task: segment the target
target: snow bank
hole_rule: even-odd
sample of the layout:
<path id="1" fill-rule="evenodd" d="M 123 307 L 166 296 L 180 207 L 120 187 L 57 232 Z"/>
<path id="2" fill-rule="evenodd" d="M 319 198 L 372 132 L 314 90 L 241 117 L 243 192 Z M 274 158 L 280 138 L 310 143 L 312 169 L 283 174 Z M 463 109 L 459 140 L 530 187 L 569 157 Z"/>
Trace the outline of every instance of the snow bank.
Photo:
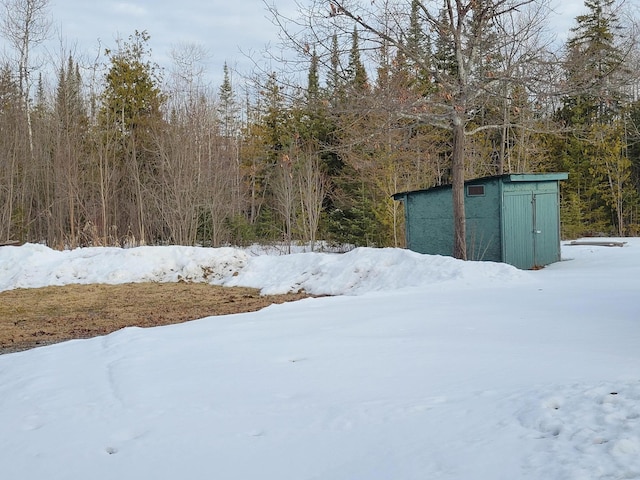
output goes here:
<path id="1" fill-rule="evenodd" d="M 299 253 L 288 255 L 251 255 L 242 250 L 231 248 L 163 247 L 111 248 L 80 248 L 68 251 L 56 251 L 41 245 L 29 244 L 19 247 L 0 247 L 0 291 L 15 288 L 32 288 L 50 285 L 101 283 L 168 282 L 187 281 L 258 288 L 265 294 L 280 294 L 302 290 L 319 295 L 352 295 L 424 286 L 439 282 L 460 281 L 469 284 L 507 278 L 524 278 L 527 274 L 508 265 L 488 262 L 464 262 L 448 257 L 418 254 L 404 249 L 383 249 L 359 248 L 343 254 L 329 253 Z"/>
<path id="2" fill-rule="evenodd" d="M 125 249 L 110 247 L 77 248 L 73 250 L 57 251 L 42 245 L 28 244 L 18 247 L 0 247 L 0 291 L 17 288 L 33 288 L 51 285 L 102 283 L 109 284 L 148 282 L 174 282 L 181 281 L 204 282 L 219 282 L 238 273 L 247 263 L 249 256 L 243 251 L 231 248 L 210 249 L 194 247 L 148 246 Z"/>
<path id="3" fill-rule="evenodd" d="M 358 295 L 368 293 L 420 287 L 447 281 L 461 281 L 468 284 L 487 282 L 493 279 L 524 278 L 527 274 L 509 265 L 489 262 L 465 262 L 449 257 L 419 254 L 408 250 L 389 248 L 382 249 L 358 248 L 344 254 L 304 253 L 281 256 L 262 256 L 252 257 L 245 268 L 236 276 L 222 282 L 229 286 L 247 286 L 261 289 L 264 294 L 278 294 L 301 290 L 320 295 Z"/>

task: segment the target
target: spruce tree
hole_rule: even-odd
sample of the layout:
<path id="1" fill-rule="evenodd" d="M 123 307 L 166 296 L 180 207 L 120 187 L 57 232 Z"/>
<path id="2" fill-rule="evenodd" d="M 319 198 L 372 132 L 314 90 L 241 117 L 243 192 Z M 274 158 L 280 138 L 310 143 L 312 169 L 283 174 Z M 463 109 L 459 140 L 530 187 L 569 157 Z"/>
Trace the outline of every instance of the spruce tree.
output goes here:
<path id="1" fill-rule="evenodd" d="M 347 73 L 347 81 L 353 94 L 362 94 L 369 91 L 369 84 L 367 72 L 361 59 L 360 48 L 360 42 L 357 27 L 354 27 L 352 35 L 352 43 L 350 51 L 346 73 Z"/>
<path id="2" fill-rule="evenodd" d="M 330 59 L 329 69 L 326 81 L 327 91 L 331 105 L 335 109 L 339 107 L 344 100 L 345 91 L 344 93 L 345 82 L 342 70 L 340 49 L 338 39 L 338 35 L 334 33 L 331 40 Z"/>
<path id="3" fill-rule="evenodd" d="M 567 78 L 570 93 L 566 100 L 566 105 L 572 114 L 571 122 L 598 123 L 607 123 L 614 119 L 620 112 L 623 96 L 623 88 L 627 71 L 624 62 L 625 57 L 619 45 L 621 29 L 620 23 L 615 11 L 615 0 L 586 0 L 585 5 L 588 9 L 587 13 L 576 17 L 576 26 L 571 29 L 571 34 L 566 44 L 567 54 L 566 66 Z"/>
<path id="4" fill-rule="evenodd" d="M 221 132 L 223 137 L 228 138 L 234 137 L 237 133 L 239 125 L 239 109 L 235 97 L 231 81 L 231 77 L 227 63 L 225 61 L 223 68 L 223 80 L 219 90 L 219 101 L 218 113 L 220 117 L 221 125 Z"/>
<path id="5" fill-rule="evenodd" d="M 400 61 L 406 65 L 409 71 L 412 82 L 412 86 L 421 94 L 426 94 L 431 91 L 433 84 L 433 79 L 431 74 L 432 62 L 432 51 L 431 40 L 427 33 L 424 22 L 420 14 L 420 0 L 412 0 L 408 31 L 406 36 L 405 47 L 408 54 L 400 53 Z"/>

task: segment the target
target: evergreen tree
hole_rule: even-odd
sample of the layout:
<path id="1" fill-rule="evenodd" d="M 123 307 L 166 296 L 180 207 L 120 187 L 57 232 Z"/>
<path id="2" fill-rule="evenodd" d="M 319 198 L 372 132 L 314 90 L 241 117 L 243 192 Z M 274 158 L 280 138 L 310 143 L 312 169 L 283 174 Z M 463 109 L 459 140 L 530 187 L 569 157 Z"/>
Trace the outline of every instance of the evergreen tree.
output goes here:
<path id="1" fill-rule="evenodd" d="M 409 54 L 400 54 L 400 61 L 405 64 L 410 73 L 412 80 L 412 86 L 421 94 L 427 94 L 432 88 L 433 80 L 431 75 L 432 61 L 431 40 L 427 33 L 423 20 L 420 14 L 421 5 L 419 0 L 412 0 L 408 31 L 405 42 L 405 48 Z"/>
<path id="2" fill-rule="evenodd" d="M 624 113 L 625 97 L 625 85 L 628 81 L 628 73 L 624 64 L 620 23 L 615 12 L 614 0 L 585 0 L 586 13 L 576 17 L 576 23 L 566 44 L 567 55 L 565 66 L 568 90 L 557 116 L 567 132 L 560 144 L 558 158 L 562 169 L 569 172 L 569 179 L 563 186 L 563 197 L 570 203 L 569 208 L 562 210 L 564 227 L 573 236 L 597 233 L 624 235 L 630 222 L 628 216 L 635 196 L 631 195 L 632 181 L 632 163 L 627 155 L 624 122 L 628 122 L 628 116 Z"/>
<path id="3" fill-rule="evenodd" d="M 346 73 L 347 73 L 347 82 L 354 94 L 362 94 L 368 92 L 369 88 L 369 83 L 367 73 L 361 58 L 360 51 L 358 28 L 355 26 L 352 35 L 352 43 L 350 51 Z"/>
<path id="4" fill-rule="evenodd" d="M 624 65 L 624 55 L 618 44 L 620 29 L 619 21 L 615 12 L 614 0 L 586 0 L 585 5 L 589 11 L 585 14 L 576 17 L 576 26 L 571 29 L 571 35 L 567 42 L 567 59 L 566 64 L 567 80 L 571 94 L 567 97 L 565 105 L 570 117 L 564 119 L 572 122 L 595 123 L 607 123 L 619 115 L 623 98 L 623 88 L 625 81 L 626 69 Z"/>
<path id="5" fill-rule="evenodd" d="M 311 59 L 307 79 L 307 91 L 306 89 L 307 103 L 310 105 L 315 105 L 319 101 L 320 91 L 319 68 L 319 59 L 315 47 L 314 47 L 311 57 Z"/>
<path id="6" fill-rule="evenodd" d="M 223 68 L 223 81 L 220 87 L 219 92 L 220 105 L 218 109 L 218 113 L 220 117 L 222 130 L 222 136 L 226 138 L 233 137 L 237 134 L 239 118 L 239 110 L 233 90 L 229 69 L 227 64 L 225 61 Z"/>
<path id="7" fill-rule="evenodd" d="M 276 73 L 271 73 L 263 90 L 261 100 L 263 107 L 263 113 L 261 121 L 265 129 L 265 144 L 267 156 L 269 163 L 273 165 L 277 164 L 283 152 L 286 152 L 290 142 L 290 138 L 288 126 L 290 114 L 285 104 L 285 98 L 278 81 Z"/>
<path id="8" fill-rule="evenodd" d="M 18 107 L 20 100 L 20 91 L 10 66 L 7 64 L 3 64 L 0 68 L 0 115 L 4 115 L 7 111 Z"/>
<path id="9" fill-rule="evenodd" d="M 257 238 L 269 241 L 273 241 L 291 234 L 291 222 L 289 197 L 290 185 L 279 181 L 289 179 L 281 172 L 289 167 L 289 161 L 292 157 L 290 150 L 294 141 L 295 132 L 291 132 L 291 111 L 285 100 L 285 93 L 279 83 L 276 73 L 272 71 L 261 91 L 258 106 L 259 116 L 249 123 L 244 141 L 249 143 L 243 150 L 243 163 L 250 196 L 249 220 Z"/>
<path id="10" fill-rule="evenodd" d="M 87 182 L 83 174 L 90 169 L 87 160 L 87 139 L 88 121 L 82 89 L 82 81 L 78 64 L 69 56 L 67 63 L 60 68 L 56 90 L 53 115 L 55 122 L 55 139 L 53 143 L 53 169 L 52 176 L 54 180 L 54 203 L 52 208 L 55 225 L 52 232 L 53 240 L 51 244 L 63 244 L 67 246 L 75 246 L 93 240 L 81 238 L 81 225 L 86 225 L 88 221 L 86 205 L 81 204 L 90 201 L 90 193 L 86 190 Z"/>
<path id="11" fill-rule="evenodd" d="M 340 51 L 337 34 L 335 32 L 332 36 L 330 55 L 330 62 L 328 74 L 326 81 L 328 94 L 331 105 L 334 109 L 338 107 L 344 99 L 344 88 L 345 84 L 344 77 L 341 66 Z"/>
<path id="12" fill-rule="evenodd" d="M 447 17 L 447 12 L 445 8 L 442 8 L 439 13 L 438 25 L 441 31 L 437 35 L 434 47 L 435 49 L 433 56 L 434 69 L 436 73 L 436 83 L 442 84 L 441 78 L 456 77 L 458 69 L 455 51 L 455 44 L 450 41 L 452 34 L 450 24 Z"/>
<path id="13" fill-rule="evenodd" d="M 127 42 L 121 43 L 117 51 L 107 49 L 106 53 L 111 64 L 105 78 L 105 88 L 102 98 L 101 118 L 103 123 L 115 125 L 122 134 L 129 135 L 134 133 L 139 134 L 153 123 L 161 118 L 160 108 L 164 100 L 160 87 L 160 78 L 158 67 L 146 58 L 150 55 L 147 45 L 150 37 L 145 31 L 141 32 L 136 31 Z"/>
<path id="14" fill-rule="evenodd" d="M 117 225 L 122 241 L 144 244 L 147 239 L 148 212 L 145 208 L 147 190 L 145 186 L 153 184 L 151 180 L 155 169 L 155 160 L 153 144 L 153 135 L 162 125 L 161 107 L 165 99 L 160 88 L 160 76 L 157 66 L 148 59 L 150 52 L 147 46 L 150 36 L 145 32 L 136 31 L 127 42 L 119 43 L 117 51 L 106 50 L 110 65 L 105 77 L 105 88 L 102 94 L 99 120 L 104 142 L 115 142 L 114 146 L 108 147 L 115 155 L 115 161 L 118 166 L 119 192 L 115 195 L 119 202 L 112 213 L 119 220 L 114 219 L 112 225 Z"/>
<path id="15" fill-rule="evenodd" d="M 71 128 L 86 121 L 86 110 L 82 93 L 82 81 L 78 64 L 74 61 L 72 56 L 69 56 L 66 67 L 63 66 L 60 70 L 58 78 L 58 84 L 56 89 L 55 106 L 56 115 L 61 129 L 66 130 Z"/>

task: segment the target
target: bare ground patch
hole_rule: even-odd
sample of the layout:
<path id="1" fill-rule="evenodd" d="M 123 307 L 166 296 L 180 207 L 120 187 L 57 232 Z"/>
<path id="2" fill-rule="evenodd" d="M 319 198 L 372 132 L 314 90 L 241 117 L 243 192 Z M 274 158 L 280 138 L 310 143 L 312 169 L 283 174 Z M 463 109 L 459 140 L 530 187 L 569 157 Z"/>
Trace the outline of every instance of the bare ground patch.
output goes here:
<path id="1" fill-rule="evenodd" d="M 0 354 L 18 351 L 72 339 L 87 338 L 106 334 L 128 326 L 148 327 L 179 323 L 208 316 L 256 311 L 272 304 L 298 300 L 309 296 L 303 293 L 269 296 L 261 296 L 257 289 L 224 287 L 195 283 L 133 283 L 118 285 L 106 285 L 102 284 L 55 286 L 35 289 L 19 289 L 0 292 Z"/>

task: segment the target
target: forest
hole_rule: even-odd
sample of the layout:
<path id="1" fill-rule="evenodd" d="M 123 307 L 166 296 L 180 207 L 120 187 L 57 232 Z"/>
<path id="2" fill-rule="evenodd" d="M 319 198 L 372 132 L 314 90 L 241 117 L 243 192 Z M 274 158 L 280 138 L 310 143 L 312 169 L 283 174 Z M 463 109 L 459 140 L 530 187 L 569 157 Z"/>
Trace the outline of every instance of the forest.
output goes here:
<path id="1" fill-rule="evenodd" d="M 466 259 L 463 181 L 477 177 L 528 172 L 569 172 L 568 180 L 561 184 L 561 225 L 563 239 L 595 235 L 640 236 L 640 56 L 636 14 L 615 0 L 586 0 L 565 41 L 558 45 L 549 31 L 551 9 L 539 0 L 406 0 L 386 3 L 367 0 L 312 0 L 296 19 L 283 18 L 273 6 L 269 11 L 282 27 L 282 38 L 291 54 L 276 69 L 243 75 L 224 64 L 220 86 L 207 82 L 200 67 L 201 50 L 194 44 L 174 53 L 174 65 L 165 70 L 155 63 L 148 45 L 151 33 L 140 29 L 103 52 L 91 63 L 70 53 L 57 65 L 34 64 L 33 52 L 47 36 L 49 0 L 3 0 L 0 32 L 11 48 L 0 64 L 0 243 L 41 242 L 55 248 L 168 244 L 213 246 L 326 241 L 335 245 L 404 246 L 403 206 L 391 198 L 391 194 L 452 183 L 457 244 L 454 256 Z"/>

